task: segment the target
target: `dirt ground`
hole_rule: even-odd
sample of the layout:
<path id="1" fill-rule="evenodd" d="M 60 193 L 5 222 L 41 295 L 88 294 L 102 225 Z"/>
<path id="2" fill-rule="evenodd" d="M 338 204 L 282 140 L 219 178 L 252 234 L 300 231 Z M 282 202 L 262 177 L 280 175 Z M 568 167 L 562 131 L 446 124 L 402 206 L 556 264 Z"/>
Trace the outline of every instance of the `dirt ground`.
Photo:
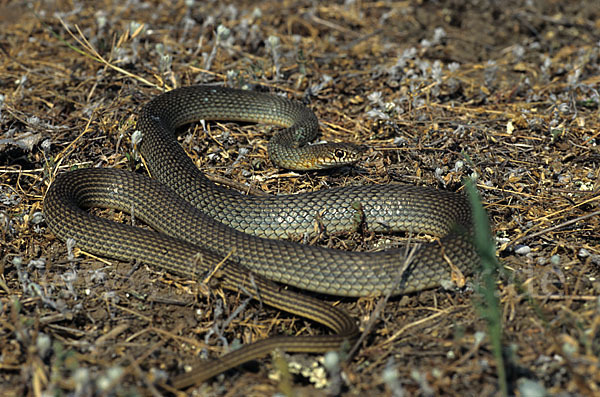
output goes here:
<path id="1" fill-rule="evenodd" d="M 224 339 L 229 346 L 280 334 L 305 335 L 327 332 L 316 324 L 252 302 L 218 334 L 214 333 L 246 297 L 207 289 L 197 281 L 179 278 L 139 264 L 123 263 L 69 250 L 45 226 L 41 199 L 56 175 L 76 167 L 113 167 L 144 171 L 133 150 L 130 138 L 140 106 L 165 89 L 200 83 L 224 83 L 236 87 L 244 85 L 302 100 L 317 113 L 324 138 L 365 144 L 372 148 L 358 165 L 331 172 L 290 173 L 273 167 L 265 155 L 271 127 L 211 122 L 208 131 L 196 125 L 180 141 L 201 170 L 249 189 L 276 194 L 355 184 L 408 183 L 459 191 L 464 177 L 475 176 L 497 240 L 497 255 L 508 272 L 497 281 L 508 394 L 520 396 L 600 395 L 600 153 L 599 149 L 600 11 L 597 1 L 491 1 L 240 1 L 227 3 L 216 1 L 0 1 L 0 396 L 161 395 L 156 382 L 181 373 L 199 357 L 224 354 Z M 473 285 L 460 289 L 439 289 L 392 299 L 353 356 L 328 376 L 318 355 L 284 355 L 293 373 L 290 379 L 271 357 L 229 372 L 187 393 L 206 396 L 321 395 L 366 396 L 500 395 L 497 361 L 493 355 L 486 321 L 476 307 Z M 400 241 L 402 237 L 367 234 L 322 237 L 318 244 L 349 249 L 367 249 Z M 321 297 L 349 311 L 364 328 L 380 298 L 342 299 Z"/>

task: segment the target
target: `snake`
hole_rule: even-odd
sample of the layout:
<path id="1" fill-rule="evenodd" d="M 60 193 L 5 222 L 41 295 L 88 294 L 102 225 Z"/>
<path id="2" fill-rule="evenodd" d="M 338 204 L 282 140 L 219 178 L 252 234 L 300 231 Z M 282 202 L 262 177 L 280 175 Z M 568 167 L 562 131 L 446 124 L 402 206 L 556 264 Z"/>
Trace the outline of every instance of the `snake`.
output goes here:
<path id="1" fill-rule="evenodd" d="M 270 93 L 202 85 L 177 88 L 158 95 L 143 106 L 137 119 L 137 128 L 142 134 L 139 150 L 152 177 L 122 169 L 83 168 L 59 174 L 50 185 L 44 199 L 44 215 L 50 230 L 63 241 L 74 240 L 76 247 L 88 252 L 125 261 L 139 261 L 178 275 L 213 284 L 251 296 L 260 302 L 323 324 L 331 330 L 331 334 L 304 336 L 275 336 L 246 345 L 217 359 L 199 361 L 193 371 L 176 376 L 170 383 L 172 387 L 183 388 L 201 383 L 224 371 L 279 349 L 289 352 L 326 352 L 355 341 L 360 334 L 356 321 L 342 310 L 328 304 L 314 294 L 306 294 L 301 291 L 344 297 L 399 295 L 436 287 L 453 279 L 455 273 L 470 275 L 480 260 L 472 244 L 473 226 L 470 204 L 464 194 L 421 186 L 399 184 L 347 186 L 287 195 L 249 196 L 213 183 L 196 166 L 176 139 L 181 126 L 201 120 L 225 120 L 273 124 L 283 128 L 268 142 L 267 152 L 276 166 L 296 170 L 321 169 L 354 164 L 364 152 L 364 146 L 347 143 L 310 144 L 318 134 L 318 121 L 314 113 L 300 102 Z M 407 261 L 405 248 L 368 252 L 345 251 L 297 243 L 287 238 L 352 230 L 358 227 L 375 232 L 394 232 L 425 233 L 436 237 L 433 242 L 419 244 Z M 89 207 L 111 208 L 130 213 L 154 230 L 117 222 L 88 212 Z"/>

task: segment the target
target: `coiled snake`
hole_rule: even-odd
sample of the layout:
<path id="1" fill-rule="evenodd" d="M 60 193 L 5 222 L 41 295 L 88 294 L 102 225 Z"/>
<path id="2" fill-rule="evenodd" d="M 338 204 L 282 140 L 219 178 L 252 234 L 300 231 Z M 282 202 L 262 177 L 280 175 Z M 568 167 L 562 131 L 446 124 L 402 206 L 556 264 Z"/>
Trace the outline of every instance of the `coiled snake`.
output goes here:
<path id="1" fill-rule="evenodd" d="M 48 226 L 61 239 L 73 238 L 80 249 L 125 261 L 138 260 L 180 275 L 202 279 L 213 270 L 224 287 L 244 291 L 267 304 L 320 322 L 333 330 L 333 335 L 271 338 L 245 346 L 214 361 L 201 363 L 198 369 L 175 379 L 172 384 L 177 387 L 185 387 L 205 380 L 227 369 L 266 354 L 276 348 L 293 352 L 322 352 L 338 349 L 343 342 L 354 340 L 359 333 L 355 321 L 342 311 L 313 298 L 286 290 L 281 283 L 320 293 L 343 296 L 369 296 L 407 293 L 437 286 L 442 280 L 450 280 L 452 266 L 467 274 L 471 272 L 478 260 L 471 242 L 472 227 L 470 206 L 462 194 L 399 184 L 343 187 L 287 196 L 247 196 L 213 184 L 195 166 L 175 139 L 176 127 L 198 120 L 232 120 L 271 123 L 286 127 L 268 145 L 270 157 L 284 167 L 299 169 L 326 167 L 355 162 L 363 149 L 352 144 L 308 145 L 318 130 L 318 121 L 312 112 L 297 102 L 269 94 L 207 86 L 193 86 L 173 90 L 158 96 L 143 107 L 137 125 L 143 135 L 140 150 L 154 179 L 118 169 L 81 169 L 58 175 L 46 194 L 43 206 Z M 355 228 L 357 215 L 369 230 L 422 232 L 441 237 L 438 241 L 422 245 L 415 253 L 409 265 L 400 276 L 406 250 L 396 249 L 378 252 L 347 252 L 271 239 L 313 233 L 316 225 L 331 233 Z M 115 222 L 89 214 L 84 208 L 96 206 L 134 212 L 135 216 L 161 233 Z"/>

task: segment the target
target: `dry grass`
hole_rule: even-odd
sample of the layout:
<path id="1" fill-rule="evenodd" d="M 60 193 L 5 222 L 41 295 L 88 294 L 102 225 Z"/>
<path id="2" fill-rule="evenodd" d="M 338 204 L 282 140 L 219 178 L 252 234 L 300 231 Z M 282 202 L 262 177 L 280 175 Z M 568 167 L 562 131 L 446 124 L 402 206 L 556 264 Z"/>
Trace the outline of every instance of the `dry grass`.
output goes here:
<path id="1" fill-rule="evenodd" d="M 133 154 L 130 138 L 139 106 L 166 88 L 205 82 L 259 85 L 309 101 L 322 123 L 323 137 L 369 144 L 372 149 L 359 166 L 330 173 L 293 174 L 274 169 L 266 158 L 267 127 L 212 123 L 206 131 L 196 126 L 181 142 L 200 168 L 250 191 L 285 193 L 358 183 L 402 182 L 458 190 L 464 177 L 475 175 L 499 245 L 498 257 L 510 272 L 498 283 L 509 391 L 519 396 L 541 389 L 552 395 L 593 395 L 599 393 L 600 377 L 600 243 L 599 65 L 600 17 L 594 0 L 568 6 L 569 2 L 472 2 L 478 3 L 401 1 L 319 3 L 306 1 L 235 2 L 227 7 L 220 2 L 168 3 L 155 2 L 77 1 L 0 2 L 0 227 L 2 250 L 0 261 L 0 395 L 156 394 L 155 380 L 180 372 L 200 354 L 221 355 L 223 343 L 247 343 L 269 335 L 324 332 L 312 323 L 252 303 L 223 330 L 211 335 L 245 299 L 197 284 L 133 264 L 116 262 L 76 252 L 70 257 L 65 246 L 47 230 L 41 212 L 43 195 L 56 174 L 80 165 L 142 169 Z M 234 371 L 195 390 L 198 395 L 270 395 L 279 390 L 300 395 L 323 395 L 338 388 L 342 395 L 496 395 L 499 389 L 486 326 L 472 303 L 472 291 L 445 291 L 441 289 L 391 300 L 356 355 L 320 389 L 315 355 L 295 355 L 284 359 L 314 376 L 276 377 L 271 359 L 262 360 L 257 367 Z M 368 233 L 324 238 L 316 243 L 349 249 L 373 249 L 385 238 Z M 338 303 L 366 325 L 379 300 L 366 298 Z"/>

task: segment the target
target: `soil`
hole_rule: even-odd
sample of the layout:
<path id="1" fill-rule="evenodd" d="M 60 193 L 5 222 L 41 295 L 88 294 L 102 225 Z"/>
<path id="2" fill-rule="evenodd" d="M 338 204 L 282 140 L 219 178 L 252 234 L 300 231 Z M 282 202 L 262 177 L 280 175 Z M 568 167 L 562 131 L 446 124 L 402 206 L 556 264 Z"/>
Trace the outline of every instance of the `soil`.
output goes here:
<path id="1" fill-rule="evenodd" d="M 358 165 L 328 172 L 291 173 L 274 167 L 265 154 L 272 127 L 223 123 L 193 126 L 179 141 L 201 170 L 252 194 L 281 194 L 355 184 L 405 183 L 462 191 L 464 178 L 473 177 L 491 222 L 497 256 L 506 271 L 494 274 L 500 313 L 494 318 L 481 309 L 481 276 L 475 275 L 463 288 L 437 289 L 391 299 L 380 313 L 375 309 L 381 297 L 349 299 L 321 296 L 354 316 L 366 332 L 356 352 L 328 374 L 319 355 L 297 354 L 269 357 L 230 371 L 198 387 L 179 393 L 208 396 L 319 395 L 363 396 L 502 395 L 504 378 L 509 396 L 591 396 L 600 394 L 600 118 L 600 9 L 596 0 L 506 1 L 231 1 L 15 1 L 0 0 L 0 394 L 4 396 L 173 394 L 157 384 L 185 371 L 196 359 L 223 355 L 229 347 L 276 335 L 307 335 L 328 332 L 317 324 L 252 302 L 226 325 L 222 325 L 246 298 L 135 263 L 125 263 L 70 249 L 45 226 L 42 197 L 57 174 L 79 167 L 114 167 L 146 172 L 130 140 L 140 106 L 164 90 L 186 85 L 218 83 L 282 94 L 305 102 L 319 116 L 323 139 L 361 143 L 371 148 Z M 312 243 L 361 251 L 404 241 L 403 237 L 365 232 L 323 237 Z M 487 324 L 500 321 L 502 333 L 497 339 Z M 112 211 L 103 215 L 126 223 L 128 216 Z M 494 341 L 501 342 L 502 360 L 494 353 Z M 365 326 L 378 314 L 371 328 Z"/>

